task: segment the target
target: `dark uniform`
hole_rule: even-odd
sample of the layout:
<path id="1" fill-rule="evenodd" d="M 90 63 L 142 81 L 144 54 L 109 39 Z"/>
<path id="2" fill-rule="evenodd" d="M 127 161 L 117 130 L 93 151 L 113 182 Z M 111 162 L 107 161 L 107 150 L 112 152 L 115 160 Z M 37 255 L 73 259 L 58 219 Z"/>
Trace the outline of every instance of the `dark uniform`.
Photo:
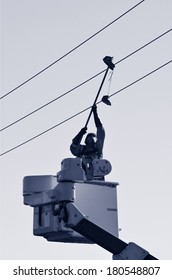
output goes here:
<path id="1" fill-rule="evenodd" d="M 93 179 L 93 171 L 92 160 L 97 158 L 98 159 L 102 158 L 103 152 L 102 154 L 105 136 L 105 132 L 97 113 L 97 109 L 96 105 L 94 105 L 92 110 L 93 110 L 94 119 L 97 130 L 96 136 L 94 133 L 88 133 L 85 139 L 85 145 L 82 145 L 81 142 L 82 138 L 85 133 L 86 135 L 87 129 L 86 127 L 82 128 L 72 141 L 70 148 L 71 151 L 74 156 L 82 158 L 82 162 L 83 168 L 84 169 L 86 173 L 87 179 Z"/>

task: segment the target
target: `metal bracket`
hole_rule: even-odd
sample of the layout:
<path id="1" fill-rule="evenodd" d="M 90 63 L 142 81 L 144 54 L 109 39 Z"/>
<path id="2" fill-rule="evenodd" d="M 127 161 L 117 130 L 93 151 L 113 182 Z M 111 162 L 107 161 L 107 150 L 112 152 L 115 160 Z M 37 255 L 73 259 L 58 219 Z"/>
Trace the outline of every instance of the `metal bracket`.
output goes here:
<path id="1" fill-rule="evenodd" d="M 113 260 L 144 260 L 149 254 L 149 252 L 144 249 L 136 244 L 132 242 L 130 242 L 121 252 L 121 253 L 114 255 L 113 256 Z"/>
<path id="2" fill-rule="evenodd" d="M 68 219 L 66 225 L 69 227 L 73 227 L 77 225 L 81 220 L 85 218 L 85 217 L 73 203 L 67 203 L 66 207 L 68 215 Z"/>

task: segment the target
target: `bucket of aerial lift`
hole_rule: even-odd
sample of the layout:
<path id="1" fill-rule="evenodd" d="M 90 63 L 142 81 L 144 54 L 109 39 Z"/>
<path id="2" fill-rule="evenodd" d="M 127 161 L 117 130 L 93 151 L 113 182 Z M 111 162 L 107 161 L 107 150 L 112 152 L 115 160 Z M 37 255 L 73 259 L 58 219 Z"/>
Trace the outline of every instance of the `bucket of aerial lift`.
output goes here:
<path id="1" fill-rule="evenodd" d="M 29 205 L 34 208 L 34 216 L 33 231 L 34 235 L 44 237 L 49 241 L 60 242 L 83 243 L 92 243 L 90 240 L 66 226 L 65 221 L 59 217 L 60 210 L 67 202 L 75 203 L 76 207 L 92 222 L 114 235 L 118 236 L 117 202 L 117 192 L 116 187 L 119 183 L 96 180 L 87 180 L 79 158 L 69 158 L 63 160 L 61 164 L 61 171 L 57 173 L 57 176 L 48 175 L 40 176 L 26 176 L 23 181 L 23 188 L 24 204 Z"/>

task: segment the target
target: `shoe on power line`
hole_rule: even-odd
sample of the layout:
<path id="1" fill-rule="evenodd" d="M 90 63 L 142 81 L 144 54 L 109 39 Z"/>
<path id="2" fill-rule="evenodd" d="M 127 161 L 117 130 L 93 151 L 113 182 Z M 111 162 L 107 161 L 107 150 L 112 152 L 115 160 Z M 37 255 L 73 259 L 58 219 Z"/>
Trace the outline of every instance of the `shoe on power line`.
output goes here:
<path id="1" fill-rule="evenodd" d="M 103 60 L 108 67 L 112 70 L 113 70 L 115 66 L 112 61 L 113 57 L 107 56 L 103 58 Z"/>
<path id="2" fill-rule="evenodd" d="M 109 96 L 107 95 L 105 95 L 103 96 L 101 101 L 107 105 L 111 106 L 111 102 L 109 100 Z"/>

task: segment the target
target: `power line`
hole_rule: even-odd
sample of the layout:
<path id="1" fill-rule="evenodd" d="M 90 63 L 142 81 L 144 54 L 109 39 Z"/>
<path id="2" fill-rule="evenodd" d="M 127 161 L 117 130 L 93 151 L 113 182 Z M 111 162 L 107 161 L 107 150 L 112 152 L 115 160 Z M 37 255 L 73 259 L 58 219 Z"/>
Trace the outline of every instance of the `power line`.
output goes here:
<path id="1" fill-rule="evenodd" d="M 172 28 L 169 29 L 155 38 L 150 41 L 136 50 L 131 53 L 120 60 L 115 64 L 117 64 L 128 58 L 137 52 L 141 50 L 149 45 L 159 39 L 167 34 L 172 31 Z"/>
<path id="2" fill-rule="evenodd" d="M 12 126 L 26 118 L 42 109 L 47 106 L 61 98 L 66 95 L 80 87 L 98 76 L 104 72 L 106 71 L 104 70 L 102 70 L 102 71 L 93 76 L 76 86 L 59 96 L 43 105 L 29 113 L 15 121 L 9 124 L 1 129 L 0 128 L 0 132 L 1 132 L 6 129 Z M 115 63 L 115 65 L 116 65 L 120 63 L 130 57 L 136 53 L 149 45 L 167 34 L 172 31 L 172 28 L 171 28 L 155 38 L 150 41 L 139 48 L 132 52 Z"/>
<path id="3" fill-rule="evenodd" d="M 80 87 L 86 83 L 90 81 L 104 72 L 106 71 L 104 70 L 102 70 L 102 71 L 93 76 L 76 86 L 59 96 L 43 105 L 40 107 L 31 112 L 26 115 L 11 123 L 5 127 L 1 129 L 0 128 L 0 132 L 21 121 L 26 118 L 42 109 L 47 106 L 61 98 L 66 95 Z"/>
<path id="4" fill-rule="evenodd" d="M 34 75 L 30 77 L 30 78 L 26 80 L 22 83 L 17 86 L 2 96 L 1 95 L 0 100 L 7 96 L 19 88 L 33 79 L 45 71 L 64 58 L 68 55 L 70 54 L 87 42 L 103 31 L 114 23 L 118 20 L 120 19 L 134 9 L 146 0 L 143 0 L 141 1 L 135 5 L 118 17 L 105 26 L 101 29 L 95 33 L 79 44 L 75 47 L 59 58 L 50 64 Z"/>
<path id="5" fill-rule="evenodd" d="M 110 95 L 108 96 L 111 97 L 126 89 L 131 86 L 142 80 L 147 77 L 156 72 L 162 68 L 166 66 L 172 62 L 172 60 L 169 61 L 155 69 L 141 77 L 141 78 L 138 79 L 126 86 L 121 89 Z"/>
<path id="6" fill-rule="evenodd" d="M 0 155 L 1 156 L 2 156 L 18 148 L 35 139 L 39 137 L 53 129 L 61 125 L 77 116 L 86 111 L 90 109 L 93 106 L 90 106 L 75 114 L 61 122 L 48 129 L 33 137 L 10 149 L 6 151 L 1 154 Z M 172 62 L 172 60 L 171 60 L 167 62 L 155 69 L 143 76 L 136 80 L 124 87 L 110 95 L 109 97 L 111 97 L 126 89 L 140 81 L 154 73 L 166 66 Z M 97 104 L 101 102 L 100 100 Z"/>

